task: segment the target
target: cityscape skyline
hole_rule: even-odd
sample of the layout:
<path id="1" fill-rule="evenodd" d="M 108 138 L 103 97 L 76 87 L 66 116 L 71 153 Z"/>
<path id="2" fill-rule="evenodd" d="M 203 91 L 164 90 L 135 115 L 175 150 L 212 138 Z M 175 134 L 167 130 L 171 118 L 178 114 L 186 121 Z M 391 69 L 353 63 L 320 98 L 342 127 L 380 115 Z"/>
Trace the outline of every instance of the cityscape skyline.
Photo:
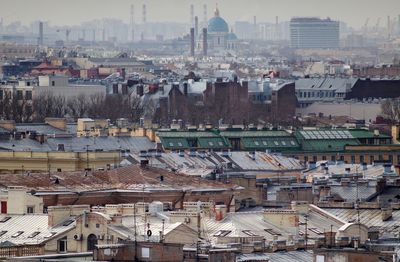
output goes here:
<path id="1" fill-rule="evenodd" d="M 203 18 L 203 4 L 207 4 L 208 19 L 212 16 L 216 3 L 227 21 L 232 24 L 236 21 L 252 21 L 255 15 L 258 22 L 269 22 L 274 23 L 277 15 L 280 21 L 287 21 L 296 16 L 310 16 L 324 18 L 328 17 L 344 22 L 353 27 L 361 28 L 369 17 L 369 24 L 375 24 L 379 16 L 383 25 L 387 19 L 387 15 L 397 19 L 400 2 L 395 0 L 385 0 L 380 2 L 356 0 L 348 1 L 342 0 L 327 2 L 312 0 L 295 1 L 291 0 L 286 0 L 275 3 L 271 1 L 255 0 L 244 2 L 237 0 L 222 0 L 218 1 L 210 0 L 199 1 L 177 0 L 165 1 L 151 0 L 143 1 L 119 0 L 118 3 L 101 0 L 87 0 L 83 3 L 73 0 L 68 2 L 43 0 L 34 1 L 10 0 L 2 0 L 2 6 L 0 14 L 4 24 L 8 24 L 18 21 L 25 25 L 38 20 L 48 22 L 52 25 L 58 26 L 67 25 L 78 25 L 84 22 L 104 18 L 117 18 L 126 23 L 130 23 L 130 5 L 135 5 L 135 23 L 142 23 L 142 5 L 147 4 L 147 22 L 172 22 L 187 23 L 190 19 L 190 5 L 194 4 L 194 15 L 198 16 L 201 22 Z M 44 7 L 52 6 L 64 12 L 43 12 Z M 353 12 L 362 6 L 363 12 Z"/>

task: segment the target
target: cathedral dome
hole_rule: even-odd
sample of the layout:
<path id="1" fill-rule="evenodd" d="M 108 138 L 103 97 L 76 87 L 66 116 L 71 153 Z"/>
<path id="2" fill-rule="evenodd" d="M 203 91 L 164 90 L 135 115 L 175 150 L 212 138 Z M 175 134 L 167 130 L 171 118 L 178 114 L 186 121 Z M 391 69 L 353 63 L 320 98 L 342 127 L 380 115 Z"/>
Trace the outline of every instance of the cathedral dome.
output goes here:
<path id="1" fill-rule="evenodd" d="M 224 19 L 219 16 L 219 11 L 217 7 L 214 14 L 214 17 L 209 20 L 208 23 L 208 32 L 213 33 L 227 33 L 229 32 L 229 28 L 228 25 Z"/>

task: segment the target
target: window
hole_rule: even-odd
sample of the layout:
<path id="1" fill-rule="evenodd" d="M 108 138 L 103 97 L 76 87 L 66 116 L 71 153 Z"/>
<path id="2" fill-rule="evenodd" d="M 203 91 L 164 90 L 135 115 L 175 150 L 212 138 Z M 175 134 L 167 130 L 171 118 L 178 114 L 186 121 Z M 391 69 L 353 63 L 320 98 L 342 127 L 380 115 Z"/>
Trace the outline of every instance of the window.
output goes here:
<path id="1" fill-rule="evenodd" d="M 362 155 L 360 155 L 359 158 L 360 163 L 364 163 L 364 156 Z"/>
<path id="2" fill-rule="evenodd" d="M 2 101 L 3 97 L 3 90 L 0 90 L 0 98 Z"/>
<path id="3" fill-rule="evenodd" d="M 355 161 L 355 157 L 353 154 L 351 157 L 351 163 L 354 164 L 355 164 L 356 160 Z"/>
<path id="4" fill-rule="evenodd" d="M 229 230 L 221 230 L 219 231 L 215 234 L 213 235 L 217 237 L 221 236 L 223 237 L 229 234 L 230 233 L 232 232 Z"/>
<path id="5" fill-rule="evenodd" d="M 6 222 L 12 218 L 10 217 L 4 217 L 1 221 L 0 219 L 0 223 L 2 223 Z"/>
<path id="6" fill-rule="evenodd" d="M 286 142 L 285 141 L 281 141 L 282 145 L 285 146 L 286 146 Z"/>
<path id="7" fill-rule="evenodd" d="M 223 146 L 223 144 L 220 140 L 220 142 L 218 142 L 219 146 Z"/>
<path id="8" fill-rule="evenodd" d="M 15 238 L 23 234 L 24 231 L 18 231 L 11 236 L 13 238 Z"/>
<path id="9" fill-rule="evenodd" d="M 317 156 L 313 156 L 313 161 L 316 162 L 317 162 Z"/>
<path id="10" fill-rule="evenodd" d="M 27 206 L 27 214 L 33 214 L 34 212 L 34 206 Z"/>
<path id="11" fill-rule="evenodd" d="M 259 236 L 250 230 L 243 230 L 242 232 L 247 235 L 250 236 Z"/>
<path id="12" fill-rule="evenodd" d="M 53 86 L 55 86 L 55 81 L 52 81 L 51 84 Z"/>
<path id="13" fill-rule="evenodd" d="M 26 91 L 25 94 L 25 99 L 28 100 L 32 100 L 32 91 Z"/>
<path id="14" fill-rule="evenodd" d="M 327 158 L 324 154 L 322 157 L 323 162 L 324 161 L 328 159 Z"/>
<path id="15" fill-rule="evenodd" d="M 383 156 L 381 155 L 378 156 L 379 161 L 382 161 L 383 160 Z"/>
<path id="16" fill-rule="evenodd" d="M 38 231 L 33 232 L 30 236 L 29 234 L 28 238 L 33 238 L 41 233 Z"/>
<path id="17" fill-rule="evenodd" d="M 7 231 L 0 231 L 0 237 L 7 233 Z"/>
<path id="18" fill-rule="evenodd" d="M 209 146 L 214 146 L 214 143 L 210 141 L 208 142 Z"/>
<path id="19" fill-rule="evenodd" d="M 393 155 L 389 154 L 388 156 L 388 160 L 392 163 L 393 163 Z"/>
<path id="20" fill-rule="evenodd" d="M 279 145 L 278 141 L 274 141 L 274 143 L 277 147 Z"/>
<path id="21" fill-rule="evenodd" d="M 65 237 L 58 240 L 58 252 L 62 253 L 66 253 L 67 251 L 67 237 Z"/>
<path id="22" fill-rule="evenodd" d="M 336 159 L 335 155 L 332 155 L 331 157 L 331 161 L 336 161 Z"/>
<path id="23" fill-rule="evenodd" d="M 308 156 L 304 156 L 304 161 L 307 162 L 308 160 Z"/>
<path id="24" fill-rule="evenodd" d="M 96 228 L 100 228 L 100 224 L 96 223 Z"/>
<path id="25" fill-rule="evenodd" d="M 278 232 L 274 231 L 276 230 L 270 229 L 265 229 L 263 230 L 270 234 L 276 236 L 281 236 L 282 234 Z"/>
<path id="26" fill-rule="evenodd" d="M 17 94 L 17 100 L 22 100 L 23 98 L 23 91 L 21 90 L 17 90 L 16 96 Z"/>
<path id="27" fill-rule="evenodd" d="M 141 257 L 144 258 L 150 258 L 150 248 L 146 247 L 142 247 L 141 252 Z"/>
<path id="28" fill-rule="evenodd" d="M 177 143 L 179 147 L 182 147 L 183 146 L 181 142 L 179 142 Z"/>
<path id="29" fill-rule="evenodd" d="M 169 146 L 172 147 L 175 145 L 171 142 L 169 142 Z"/>
<path id="30" fill-rule="evenodd" d="M 291 145 L 295 146 L 297 144 L 293 141 L 290 141 Z"/>
<path id="31" fill-rule="evenodd" d="M 265 141 L 261 142 L 263 143 L 263 145 L 267 146 L 269 144 Z"/>
<path id="32" fill-rule="evenodd" d="M 374 161 L 374 156 L 372 154 L 370 157 L 370 163 L 371 165 Z"/>
<path id="33" fill-rule="evenodd" d="M 254 141 L 254 144 L 257 146 L 259 146 L 259 142 L 258 141 Z"/>

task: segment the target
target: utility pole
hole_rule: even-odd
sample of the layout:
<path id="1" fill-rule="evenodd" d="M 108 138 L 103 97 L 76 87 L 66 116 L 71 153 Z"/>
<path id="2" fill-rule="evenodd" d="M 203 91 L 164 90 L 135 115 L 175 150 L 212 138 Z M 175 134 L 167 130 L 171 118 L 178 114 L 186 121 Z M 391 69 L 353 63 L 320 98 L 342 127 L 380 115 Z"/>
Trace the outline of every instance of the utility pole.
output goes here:
<path id="1" fill-rule="evenodd" d="M 86 166 L 87 172 L 89 169 L 89 149 L 88 151 L 89 146 L 87 143 L 86 148 Z"/>
<path id="2" fill-rule="evenodd" d="M 308 228 L 308 215 L 303 216 L 305 217 L 305 250 L 307 250 L 308 236 L 308 232 L 307 234 Z"/>
<path id="3" fill-rule="evenodd" d="M 135 250 L 135 254 L 134 261 L 138 261 L 137 254 L 137 231 L 136 216 L 136 203 L 134 203 L 134 236 Z"/>

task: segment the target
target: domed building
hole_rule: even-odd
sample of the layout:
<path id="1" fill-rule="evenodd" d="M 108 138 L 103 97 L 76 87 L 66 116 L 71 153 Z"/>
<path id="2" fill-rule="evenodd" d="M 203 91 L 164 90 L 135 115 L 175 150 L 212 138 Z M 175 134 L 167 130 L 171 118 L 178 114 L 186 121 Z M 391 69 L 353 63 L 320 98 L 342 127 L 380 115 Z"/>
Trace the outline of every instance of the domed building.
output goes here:
<path id="1" fill-rule="evenodd" d="M 207 50 L 211 52 L 216 51 L 229 50 L 233 50 L 237 48 L 237 44 L 238 40 L 237 36 L 232 32 L 234 31 L 229 32 L 229 27 L 226 21 L 221 17 L 217 6 L 213 17 L 208 21 L 207 30 Z M 197 41 L 197 50 L 203 50 L 203 34 L 199 34 L 199 37 Z"/>

